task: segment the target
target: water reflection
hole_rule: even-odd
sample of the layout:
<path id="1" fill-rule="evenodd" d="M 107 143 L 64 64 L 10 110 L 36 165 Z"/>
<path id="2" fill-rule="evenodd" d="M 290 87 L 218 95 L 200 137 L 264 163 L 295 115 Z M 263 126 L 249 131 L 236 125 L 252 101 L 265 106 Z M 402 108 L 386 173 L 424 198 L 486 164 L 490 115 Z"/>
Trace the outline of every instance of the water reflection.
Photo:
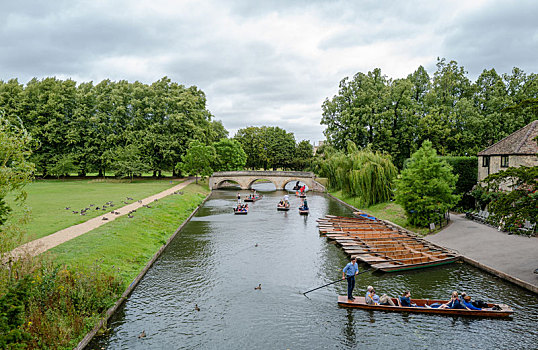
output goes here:
<path id="1" fill-rule="evenodd" d="M 416 298 L 447 298 L 452 290 L 466 291 L 475 298 L 510 304 L 517 312 L 512 320 L 476 319 L 417 314 L 398 314 L 337 307 L 336 296 L 346 294 L 345 282 L 335 284 L 308 294 L 310 300 L 300 293 L 338 279 L 348 259 L 341 249 L 319 236 L 316 219 L 325 215 L 351 215 L 350 210 L 324 195 L 309 193 L 310 215 L 302 218 L 298 213 L 299 199 L 291 195 L 292 209 L 288 212 L 278 212 L 275 206 L 285 191 L 264 192 L 264 198 L 252 204 L 250 213 L 245 216 L 234 216 L 231 209 L 237 202 L 237 191 L 215 191 L 210 199 L 164 252 L 110 323 L 111 333 L 93 342 L 90 349 L 285 349 L 389 349 L 504 348 L 525 349 L 535 348 L 538 332 L 538 297 L 464 264 L 454 264 L 436 268 L 389 274 L 367 273 L 357 276 L 356 295 L 363 295 L 367 285 L 373 285 L 379 293 L 395 297 L 409 289 Z M 142 340 L 137 337 L 143 329 L 148 336 Z M 253 289 L 261 283 L 262 290 Z M 199 305 L 200 311 L 194 309 L 195 304 Z"/>

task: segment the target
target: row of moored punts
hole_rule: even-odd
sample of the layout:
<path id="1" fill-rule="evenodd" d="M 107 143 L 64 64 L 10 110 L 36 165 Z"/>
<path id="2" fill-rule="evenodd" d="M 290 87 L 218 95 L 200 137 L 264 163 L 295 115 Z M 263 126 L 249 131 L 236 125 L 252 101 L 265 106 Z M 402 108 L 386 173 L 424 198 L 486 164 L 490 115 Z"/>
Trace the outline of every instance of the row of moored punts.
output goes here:
<path id="1" fill-rule="evenodd" d="M 320 234 L 340 245 L 347 254 L 356 257 L 358 261 L 371 265 L 374 269 L 386 272 L 390 272 L 414 269 L 446 264 L 459 260 L 459 255 L 418 237 L 413 234 L 393 226 L 361 212 L 355 212 L 356 217 L 344 217 L 328 215 L 318 220 Z"/>

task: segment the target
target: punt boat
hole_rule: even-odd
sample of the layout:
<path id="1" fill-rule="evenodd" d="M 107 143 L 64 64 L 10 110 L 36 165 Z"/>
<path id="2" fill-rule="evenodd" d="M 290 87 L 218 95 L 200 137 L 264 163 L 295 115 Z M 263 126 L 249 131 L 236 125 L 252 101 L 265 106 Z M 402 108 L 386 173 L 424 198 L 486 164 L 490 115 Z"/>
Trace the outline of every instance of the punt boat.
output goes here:
<path id="1" fill-rule="evenodd" d="M 248 214 L 248 210 L 249 210 L 247 206 L 246 210 L 238 210 L 237 206 L 236 208 L 235 206 L 233 209 L 235 215 L 246 215 Z"/>
<path id="2" fill-rule="evenodd" d="M 299 208 L 299 214 L 302 215 L 308 215 L 309 213 L 309 209 L 302 209 L 300 206 Z"/>
<path id="3" fill-rule="evenodd" d="M 496 305 L 501 309 L 499 310 L 485 309 L 479 310 L 455 309 L 448 309 L 428 308 L 424 305 L 430 305 L 434 303 L 446 303 L 449 301 L 443 300 L 415 299 L 411 299 L 411 302 L 417 305 L 417 307 L 406 307 L 386 305 L 372 305 L 366 304 L 364 297 L 357 297 L 353 300 L 348 300 L 347 296 L 340 295 L 338 298 L 338 305 L 344 307 L 351 307 L 372 310 L 391 312 L 422 313 L 458 316 L 483 317 L 510 317 L 515 312 L 508 305 L 502 304 L 488 304 L 489 309 Z M 392 298 L 393 302 L 397 305 L 397 298 Z"/>
<path id="4" fill-rule="evenodd" d="M 250 195 L 244 199 L 244 202 L 256 202 L 256 201 L 261 199 L 264 196 L 258 195 L 254 196 Z"/>
<path id="5" fill-rule="evenodd" d="M 290 205 L 288 203 L 287 207 L 286 205 L 281 206 L 280 204 L 277 204 L 277 210 L 280 211 L 288 211 L 290 209 Z"/>

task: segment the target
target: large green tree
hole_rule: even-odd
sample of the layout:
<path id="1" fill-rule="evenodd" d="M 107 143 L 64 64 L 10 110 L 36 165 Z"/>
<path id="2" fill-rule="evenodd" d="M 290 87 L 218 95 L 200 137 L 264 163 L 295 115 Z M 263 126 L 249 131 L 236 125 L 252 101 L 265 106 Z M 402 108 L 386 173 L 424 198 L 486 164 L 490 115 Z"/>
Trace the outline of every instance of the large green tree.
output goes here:
<path id="1" fill-rule="evenodd" d="M 430 223 L 439 222 L 442 218 L 444 214 L 458 202 L 460 196 L 453 194 L 458 176 L 453 174 L 450 166 L 443 160 L 439 158 L 430 141 L 427 140 L 423 142 L 422 147 L 413 154 L 405 169 L 402 170 L 400 178 L 396 182 L 395 199 L 405 210 L 407 218 L 410 224 L 421 227 L 425 227 Z"/>
<path id="2" fill-rule="evenodd" d="M 214 166 L 213 170 L 218 171 L 229 171 L 242 170 L 245 166 L 247 157 L 241 146 L 241 145 L 238 141 L 231 139 L 224 138 L 217 142 L 213 144 L 216 154 Z"/>

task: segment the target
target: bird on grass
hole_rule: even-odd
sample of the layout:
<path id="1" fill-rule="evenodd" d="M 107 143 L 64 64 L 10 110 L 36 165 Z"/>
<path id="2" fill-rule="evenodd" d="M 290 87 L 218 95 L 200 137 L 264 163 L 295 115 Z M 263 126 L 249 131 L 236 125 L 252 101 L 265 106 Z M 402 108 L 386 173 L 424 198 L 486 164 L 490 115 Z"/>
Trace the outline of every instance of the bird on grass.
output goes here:
<path id="1" fill-rule="evenodd" d="M 134 199 L 130 197 L 126 197 L 128 201 L 129 200 L 133 200 Z"/>
<path id="2" fill-rule="evenodd" d="M 128 218 L 133 218 L 134 216 L 130 214 L 128 214 Z"/>
<path id="3" fill-rule="evenodd" d="M 69 210 L 71 208 L 69 207 L 65 207 L 65 210 Z"/>
<path id="4" fill-rule="evenodd" d="M 261 282 L 257 287 L 253 288 L 256 290 L 261 290 Z"/>
<path id="5" fill-rule="evenodd" d="M 196 311 L 200 311 L 200 309 L 196 303 L 195 305 L 195 309 Z"/>
<path id="6" fill-rule="evenodd" d="M 145 338 L 146 336 L 145 330 L 143 330 L 138 337 L 139 338 Z"/>

